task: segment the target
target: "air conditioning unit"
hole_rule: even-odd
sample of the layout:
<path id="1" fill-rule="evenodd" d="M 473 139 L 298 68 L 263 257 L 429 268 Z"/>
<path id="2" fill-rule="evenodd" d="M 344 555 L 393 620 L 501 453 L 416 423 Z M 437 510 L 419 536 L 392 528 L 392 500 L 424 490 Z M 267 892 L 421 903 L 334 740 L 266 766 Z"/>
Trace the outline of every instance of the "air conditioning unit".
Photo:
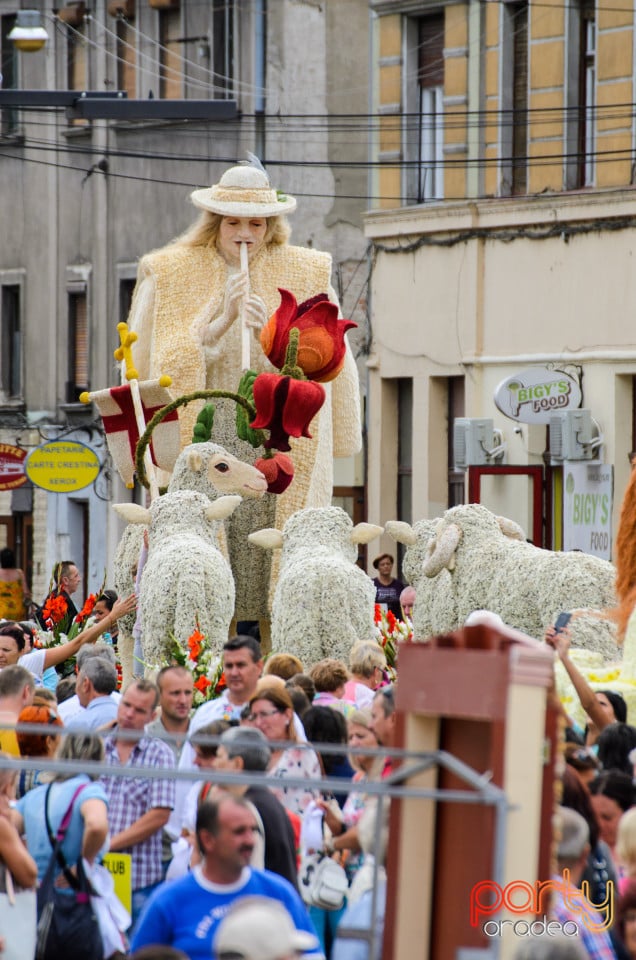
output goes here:
<path id="1" fill-rule="evenodd" d="M 601 442 L 598 429 L 592 420 L 590 409 L 582 409 L 556 411 L 549 416 L 550 438 L 550 455 L 553 460 L 560 461 L 576 461 L 592 459 L 596 456 Z"/>
<path id="2" fill-rule="evenodd" d="M 455 418 L 453 429 L 454 470 L 465 470 L 472 465 L 486 465 L 502 459 L 504 450 L 501 431 L 494 429 L 493 420 L 485 418 Z"/>

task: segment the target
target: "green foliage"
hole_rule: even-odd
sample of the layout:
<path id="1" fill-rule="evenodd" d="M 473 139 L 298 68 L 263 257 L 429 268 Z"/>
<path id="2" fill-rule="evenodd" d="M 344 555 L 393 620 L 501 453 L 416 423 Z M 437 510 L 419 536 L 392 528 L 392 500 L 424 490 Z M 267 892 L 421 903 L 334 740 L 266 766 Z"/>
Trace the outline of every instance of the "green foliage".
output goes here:
<path id="1" fill-rule="evenodd" d="M 192 443 L 206 442 L 210 440 L 213 426 L 215 408 L 212 403 L 208 403 L 203 407 L 198 416 L 193 429 Z"/>
<path id="2" fill-rule="evenodd" d="M 263 431 L 259 430 L 252 430 L 249 426 L 250 419 L 246 411 L 243 406 L 237 404 L 236 411 L 236 428 L 237 436 L 242 440 L 248 443 L 254 448 L 262 447 L 265 437 Z M 252 406 L 254 402 L 253 397 L 254 382 L 258 374 L 254 370 L 248 370 L 243 375 L 240 381 L 237 392 L 241 396 L 248 400 Z"/>

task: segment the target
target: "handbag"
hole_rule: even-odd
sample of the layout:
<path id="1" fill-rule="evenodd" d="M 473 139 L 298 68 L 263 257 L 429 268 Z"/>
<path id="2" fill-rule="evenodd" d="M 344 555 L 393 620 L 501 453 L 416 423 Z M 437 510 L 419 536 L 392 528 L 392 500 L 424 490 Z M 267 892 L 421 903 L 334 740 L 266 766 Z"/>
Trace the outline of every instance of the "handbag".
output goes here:
<path id="1" fill-rule="evenodd" d="M 301 879 L 302 896 L 306 903 L 319 908 L 332 911 L 339 910 L 344 904 L 349 885 L 347 876 L 343 867 L 330 857 L 325 856 L 316 864 L 309 864 Z"/>
<path id="2" fill-rule="evenodd" d="M 44 877 L 37 893 L 38 914 L 36 960 L 104 960 L 103 944 L 98 922 L 91 904 L 91 896 L 94 892 L 84 870 L 82 856 L 78 858 L 75 876 L 70 870 L 63 853 L 61 847 L 69 825 L 75 800 L 86 784 L 77 788 L 55 836 L 52 832 L 48 812 L 50 784 L 45 794 L 45 821 L 53 851 Z M 55 887 L 55 865 L 60 866 L 70 887 L 70 892 Z"/>
<path id="3" fill-rule="evenodd" d="M 5 864 L 0 863 L 0 876 L 4 875 L 4 886 L 6 892 L 0 892 L 0 931 L 3 941 L 2 960 L 33 960 L 35 954 L 36 938 L 35 934 L 36 922 L 36 889 L 15 889 L 12 874 Z"/>

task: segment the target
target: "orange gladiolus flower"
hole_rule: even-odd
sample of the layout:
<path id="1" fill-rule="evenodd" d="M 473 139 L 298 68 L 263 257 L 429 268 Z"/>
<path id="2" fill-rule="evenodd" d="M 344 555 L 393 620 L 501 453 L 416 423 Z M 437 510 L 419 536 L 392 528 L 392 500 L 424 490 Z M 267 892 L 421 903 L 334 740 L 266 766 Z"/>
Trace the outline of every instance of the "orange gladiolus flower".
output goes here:
<path id="1" fill-rule="evenodd" d="M 75 622 L 81 622 L 90 616 L 96 603 L 97 598 L 96 594 L 90 594 L 87 598 L 82 608 L 75 619 Z"/>
<path id="2" fill-rule="evenodd" d="M 58 624 L 67 616 L 68 606 L 66 600 L 61 596 L 54 596 L 48 598 L 44 606 L 42 615 L 45 621 L 50 619 L 54 625 Z"/>
<path id="3" fill-rule="evenodd" d="M 188 639 L 187 643 L 189 651 L 189 659 L 194 661 L 198 660 L 203 648 L 204 636 L 197 627 Z"/>
<path id="4" fill-rule="evenodd" d="M 211 686 L 211 682 L 206 676 L 202 675 L 198 679 L 194 684 L 195 688 L 204 695 L 209 687 Z"/>
<path id="5" fill-rule="evenodd" d="M 319 294 L 299 305 L 291 292 L 279 287 L 281 305 L 262 329 L 260 337 L 262 347 L 272 364 L 279 369 L 284 367 L 290 328 L 296 327 L 300 333 L 297 362 L 309 380 L 327 382 L 334 379 L 340 372 L 344 363 L 346 348 L 345 333 L 357 325 L 354 321 L 338 318 L 338 307 L 328 299 L 327 294 Z"/>

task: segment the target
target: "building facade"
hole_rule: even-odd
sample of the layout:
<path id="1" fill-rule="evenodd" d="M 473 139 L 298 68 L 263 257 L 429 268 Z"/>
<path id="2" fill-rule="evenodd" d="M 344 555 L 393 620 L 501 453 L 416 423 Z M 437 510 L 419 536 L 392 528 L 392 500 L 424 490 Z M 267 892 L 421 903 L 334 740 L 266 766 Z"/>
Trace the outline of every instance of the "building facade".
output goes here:
<path id="1" fill-rule="evenodd" d="M 407 521 L 436 516 L 455 503 L 477 498 L 497 512 L 518 520 L 535 542 L 555 548 L 569 545 L 567 481 L 580 467 L 557 455 L 554 425 L 512 419 L 494 401 L 500 385 L 540 371 L 571 377 L 581 392 L 581 406 L 590 411 L 591 432 L 584 456 L 615 487 L 609 526 L 614 530 L 636 437 L 635 397 L 636 347 L 632 323 L 636 302 L 632 265 L 636 235 L 636 196 L 632 188 L 636 131 L 633 5 L 621 2 L 478 2 L 441 4 L 371 0 L 376 126 L 373 178 L 374 207 L 365 220 L 372 245 L 371 317 L 373 338 L 369 367 L 369 519 L 378 523 L 395 516 Z M 493 420 L 496 455 L 484 459 L 496 469 L 475 484 L 475 467 L 459 469 L 453 425 L 456 418 Z M 533 511 L 540 504 L 539 530 Z"/>
<path id="2" fill-rule="evenodd" d="M 224 169 L 253 152 L 264 161 L 274 185 L 298 197 L 298 211 L 293 220 L 293 242 L 331 251 L 334 262 L 333 282 L 346 314 L 359 321 L 358 350 L 366 338 L 367 243 L 360 224 L 366 197 L 366 140 L 330 119 L 333 114 L 366 114 L 368 99 L 368 8 L 364 0 L 341 4 L 225 0 L 212 4 L 183 0 L 121 0 L 38 5 L 49 40 L 40 52 L 18 52 L 9 38 L 19 6 L 14 0 L 0 0 L 0 47 L 4 90 L 126 91 L 129 98 L 176 100 L 235 99 L 239 117 L 232 121 L 153 121 L 146 119 L 82 119 L 62 109 L 1 108 L 0 187 L 5 228 L 0 235 L 1 337 L 0 444 L 30 450 L 51 438 L 75 439 L 94 448 L 102 466 L 96 483 L 72 495 L 46 493 L 38 488 L 0 489 L 0 544 L 16 548 L 19 563 L 29 570 L 36 599 L 45 593 L 54 561 L 74 557 L 85 576 L 87 593 L 101 584 L 121 532 L 108 504 L 129 498 L 109 462 L 95 409 L 78 404 L 79 393 L 116 384 L 117 323 L 127 316 L 140 255 L 171 240 L 192 222 L 196 213 L 189 200 L 191 190 L 217 182 Z M 352 512 L 362 499 L 362 460 L 339 464 L 335 494 Z M 347 38 L 353 29 L 360 43 L 352 47 Z"/>

